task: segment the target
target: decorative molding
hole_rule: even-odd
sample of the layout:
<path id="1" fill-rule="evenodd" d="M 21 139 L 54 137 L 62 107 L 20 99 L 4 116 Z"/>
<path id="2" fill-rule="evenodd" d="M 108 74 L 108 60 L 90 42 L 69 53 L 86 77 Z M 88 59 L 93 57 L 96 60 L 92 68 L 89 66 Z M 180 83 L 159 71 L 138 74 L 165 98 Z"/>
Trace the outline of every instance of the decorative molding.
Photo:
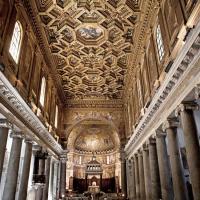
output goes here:
<path id="1" fill-rule="evenodd" d="M 45 144 L 55 153 L 58 155 L 62 152 L 62 148 L 48 131 L 42 123 L 28 106 L 24 100 L 22 98 L 17 91 L 10 83 L 6 78 L 2 72 L 0 72 L 0 93 L 1 103 L 5 106 L 6 106 L 8 110 L 14 111 L 17 117 L 17 120 L 16 120 L 11 117 L 10 113 L 9 113 L 4 110 L 5 113 L 3 113 L 5 117 L 10 118 L 12 118 L 12 123 L 17 125 L 18 126 L 19 122 L 16 121 L 19 120 L 24 124 L 19 128 L 26 129 L 27 132 L 34 132 L 33 136 L 34 135 L 35 135 L 40 138 L 43 142 Z"/>
<path id="2" fill-rule="evenodd" d="M 128 157 L 135 153 L 150 135 L 152 135 L 155 131 L 176 108 L 184 99 L 189 93 L 199 82 L 200 72 L 199 68 L 200 58 L 200 21 L 195 28 L 191 32 L 189 37 L 188 37 L 184 46 L 174 62 L 171 68 L 162 84 L 155 95 L 152 101 L 143 117 L 140 121 L 133 134 L 127 144 L 125 148 Z"/>
<path id="3" fill-rule="evenodd" d="M 108 100 L 104 99 L 106 100 L 67 100 L 66 103 L 66 107 L 69 108 L 117 108 L 122 109 L 123 107 L 123 101 L 121 100 Z"/>

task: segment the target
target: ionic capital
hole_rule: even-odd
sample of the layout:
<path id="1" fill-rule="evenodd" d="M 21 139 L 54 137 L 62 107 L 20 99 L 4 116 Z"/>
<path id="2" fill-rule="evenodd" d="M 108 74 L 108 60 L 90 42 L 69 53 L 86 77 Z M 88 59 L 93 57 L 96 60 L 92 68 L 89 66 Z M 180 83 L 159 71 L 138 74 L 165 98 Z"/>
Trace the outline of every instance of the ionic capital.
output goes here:
<path id="1" fill-rule="evenodd" d="M 67 161 L 67 155 L 68 151 L 66 150 L 65 149 L 61 155 L 60 154 L 60 159 L 61 163 L 66 163 Z"/>
<path id="2" fill-rule="evenodd" d="M 143 149 L 142 148 L 138 150 L 138 156 L 142 156 L 143 155 L 142 152 Z"/>
<path id="3" fill-rule="evenodd" d="M 196 100 L 199 99 L 200 99 L 200 84 L 198 84 L 194 89 L 194 95 Z"/>
<path id="4" fill-rule="evenodd" d="M 198 110 L 199 109 L 199 105 L 195 102 L 193 101 L 189 101 L 191 102 L 184 102 L 180 104 L 177 108 L 175 112 L 176 117 L 177 116 L 181 113 L 179 112 L 183 112 L 187 110 Z"/>
<path id="5" fill-rule="evenodd" d="M 179 122 L 177 118 L 169 118 L 164 122 L 162 127 L 163 131 L 167 131 L 165 130 L 171 128 L 175 128 L 179 127 Z"/>
<path id="6" fill-rule="evenodd" d="M 149 146 L 148 143 L 144 143 L 143 146 L 143 151 L 148 151 L 149 150 Z"/>
<path id="7" fill-rule="evenodd" d="M 7 128 L 12 129 L 13 127 L 13 125 L 6 119 L 0 119 L 0 128 Z"/>
<path id="8" fill-rule="evenodd" d="M 132 167 L 132 160 L 130 160 L 132 159 L 128 160 L 128 168 L 131 169 Z"/>
<path id="9" fill-rule="evenodd" d="M 156 130 L 156 137 L 159 138 L 166 137 L 166 132 L 162 131 L 164 130 L 160 128 Z"/>
<path id="10" fill-rule="evenodd" d="M 11 138 L 18 138 L 23 139 L 25 137 L 23 133 L 21 131 L 17 131 L 13 130 L 12 131 L 10 135 Z"/>
<path id="11" fill-rule="evenodd" d="M 154 137 L 150 137 L 148 143 L 148 145 L 155 145 L 156 143 L 156 139 Z"/>
<path id="12" fill-rule="evenodd" d="M 133 162 L 134 162 L 134 158 L 133 156 L 129 159 Z"/>
<path id="13" fill-rule="evenodd" d="M 24 142 L 27 143 L 34 144 L 34 141 L 31 139 L 27 137 L 26 136 Z"/>

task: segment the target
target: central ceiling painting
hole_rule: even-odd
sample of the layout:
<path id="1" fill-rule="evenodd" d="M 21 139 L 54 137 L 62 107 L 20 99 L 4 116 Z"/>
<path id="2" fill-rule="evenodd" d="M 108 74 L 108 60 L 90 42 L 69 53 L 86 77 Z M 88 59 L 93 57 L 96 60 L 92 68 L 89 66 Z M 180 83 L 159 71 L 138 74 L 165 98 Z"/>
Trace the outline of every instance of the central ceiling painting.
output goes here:
<path id="1" fill-rule="evenodd" d="M 133 38 L 135 28 L 139 19 L 140 2 L 135 0 L 45 0 L 37 0 L 36 2 L 41 22 L 43 26 L 50 49 L 56 63 L 57 70 L 60 76 L 65 95 L 67 99 L 86 99 L 90 98 L 99 99 L 121 99 L 123 94 L 124 84 L 124 79 L 127 72 L 127 67 L 129 64 L 130 55 L 133 50 L 134 43 Z"/>

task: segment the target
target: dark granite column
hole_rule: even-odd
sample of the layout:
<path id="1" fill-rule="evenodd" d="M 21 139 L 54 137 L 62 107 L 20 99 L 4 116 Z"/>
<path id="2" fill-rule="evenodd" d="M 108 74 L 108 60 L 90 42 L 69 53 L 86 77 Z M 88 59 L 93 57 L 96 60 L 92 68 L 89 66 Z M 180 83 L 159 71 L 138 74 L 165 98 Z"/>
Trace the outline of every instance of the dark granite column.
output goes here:
<path id="1" fill-rule="evenodd" d="M 132 168 L 131 161 L 130 159 L 126 159 L 126 168 L 127 182 L 127 198 L 131 200 L 132 198 L 132 192 L 130 188 L 132 187 L 131 179 L 132 173 L 131 175 L 132 170 L 131 172 Z"/>
<path id="2" fill-rule="evenodd" d="M 176 200 L 186 200 L 188 199 L 186 186 L 185 183 L 183 174 L 183 170 L 181 164 L 181 160 L 179 150 L 177 134 L 177 129 L 178 123 L 176 119 L 169 119 L 164 123 L 163 128 L 165 130 L 166 130 L 168 142 L 168 148 L 169 152 L 171 169 L 172 175 L 173 184 L 174 192 L 174 196 Z"/>
<path id="3" fill-rule="evenodd" d="M 145 186 L 144 175 L 144 171 L 143 160 L 142 151 L 139 151 L 138 156 L 139 176 L 139 178 L 140 182 L 139 180 L 140 192 L 140 198 L 141 200 L 145 200 L 146 199 L 145 196 Z"/>
<path id="4" fill-rule="evenodd" d="M 173 190 L 171 178 L 171 171 L 170 167 L 169 160 L 165 138 L 166 136 L 162 131 L 158 130 L 156 131 L 157 135 L 156 139 L 157 151 L 159 167 L 160 180 L 161 184 L 162 199 L 165 200 L 172 200 L 174 199 L 173 194 Z"/>
<path id="5" fill-rule="evenodd" d="M 151 178 L 150 169 L 149 156 L 149 152 L 148 145 L 144 145 L 143 150 L 143 159 L 144 171 L 145 187 L 146 200 L 151 200 Z"/>
<path id="6" fill-rule="evenodd" d="M 1 183 L 1 179 L 3 168 L 4 160 L 6 148 L 8 133 L 10 127 L 11 129 L 11 123 L 10 125 L 6 119 L 0 119 L 0 181 Z"/>
<path id="7" fill-rule="evenodd" d="M 21 133 L 17 132 L 12 132 L 11 135 L 12 139 L 13 138 L 11 150 L 9 160 L 7 172 L 5 184 L 3 193 L 2 200 L 14 200 L 17 186 L 18 173 L 19 167 L 20 157 L 22 142 L 23 138 Z"/>
<path id="8" fill-rule="evenodd" d="M 150 138 L 149 141 L 149 152 L 150 166 L 151 182 L 151 190 L 152 200 L 160 200 L 161 198 L 161 192 L 160 181 L 159 172 L 158 161 L 156 145 L 156 140 L 154 138 Z"/>
<path id="9" fill-rule="evenodd" d="M 36 156 L 38 160 L 38 170 L 36 175 L 37 179 L 36 186 L 37 184 L 37 187 L 36 200 L 43 200 L 43 191 L 45 183 L 46 180 L 43 179 L 47 178 L 45 176 L 45 162 L 47 155 L 47 153 L 42 150 L 42 147 L 41 150 L 37 151 Z"/>
<path id="10" fill-rule="evenodd" d="M 26 138 L 25 143 L 26 143 L 24 159 L 23 165 L 22 174 L 20 181 L 20 186 L 19 190 L 18 199 L 22 200 L 26 200 L 27 196 L 28 183 L 29 177 L 30 167 L 32 152 L 32 141 L 27 139 Z"/>
<path id="11" fill-rule="evenodd" d="M 137 199 L 136 198 L 136 189 L 135 174 L 135 166 L 134 159 L 132 156 L 131 160 L 132 168 L 132 179 L 131 177 L 132 183 L 132 187 L 130 189 L 132 192 L 132 196 L 133 200 Z"/>
<path id="12" fill-rule="evenodd" d="M 60 198 L 62 198 L 66 196 L 65 192 L 66 194 L 66 166 L 67 158 L 67 154 L 64 154 L 60 156 L 60 196 L 59 194 Z"/>
<path id="13" fill-rule="evenodd" d="M 136 199 L 139 200 L 140 198 L 140 194 L 139 179 L 139 173 L 138 160 L 138 156 L 136 153 L 134 156 L 135 170 L 135 176 L 136 190 Z"/>
<path id="14" fill-rule="evenodd" d="M 188 103 L 181 104 L 178 109 L 180 114 L 181 123 L 183 130 L 185 143 L 186 149 L 186 153 L 189 169 L 191 179 L 193 194 L 195 200 L 200 200 L 200 149 L 198 135 L 194 117 L 193 110 L 198 108 L 198 105 L 192 102 Z"/>
<path id="15" fill-rule="evenodd" d="M 45 185 L 43 189 L 43 200 L 47 200 L 48 198 L 49 183 L 50 169 L 51 160 L 51 156 L 48 156 L 45 162 Z"/>
<path id="16" fill-rule="evenodd" d="M 120 157 L 121 155 L 120 159 L 121 163 L 121 186 L 122 192 L 124 195 L 125 197 L 127 194 L 127 192 L 126 187 L 127 189 L 126 182 L 126 163 L 125 156 L 125 152 L 122 150 L 120 154 L 121 154 Z"/>

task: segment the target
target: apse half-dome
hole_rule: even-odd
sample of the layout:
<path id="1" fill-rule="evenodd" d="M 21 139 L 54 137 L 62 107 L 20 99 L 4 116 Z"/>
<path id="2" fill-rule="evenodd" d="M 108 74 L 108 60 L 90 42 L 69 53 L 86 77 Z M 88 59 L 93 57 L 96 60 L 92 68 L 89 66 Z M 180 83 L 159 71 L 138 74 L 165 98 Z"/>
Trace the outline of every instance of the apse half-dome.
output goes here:
<path id="1" fill-rule="evenodd" d="M 115 148 L 115 144 L 113 140 L 113 135 L 112 130 L 108 127 L 110 126 L 103 125 L 105 126 L 99 125 L 94 125 L 96 126 L 89 125 L 82 130 L 78 136 L 75 142 L 75 149 L 78 150 L 89 152 L 96 152 L 111 151 Z"/>

